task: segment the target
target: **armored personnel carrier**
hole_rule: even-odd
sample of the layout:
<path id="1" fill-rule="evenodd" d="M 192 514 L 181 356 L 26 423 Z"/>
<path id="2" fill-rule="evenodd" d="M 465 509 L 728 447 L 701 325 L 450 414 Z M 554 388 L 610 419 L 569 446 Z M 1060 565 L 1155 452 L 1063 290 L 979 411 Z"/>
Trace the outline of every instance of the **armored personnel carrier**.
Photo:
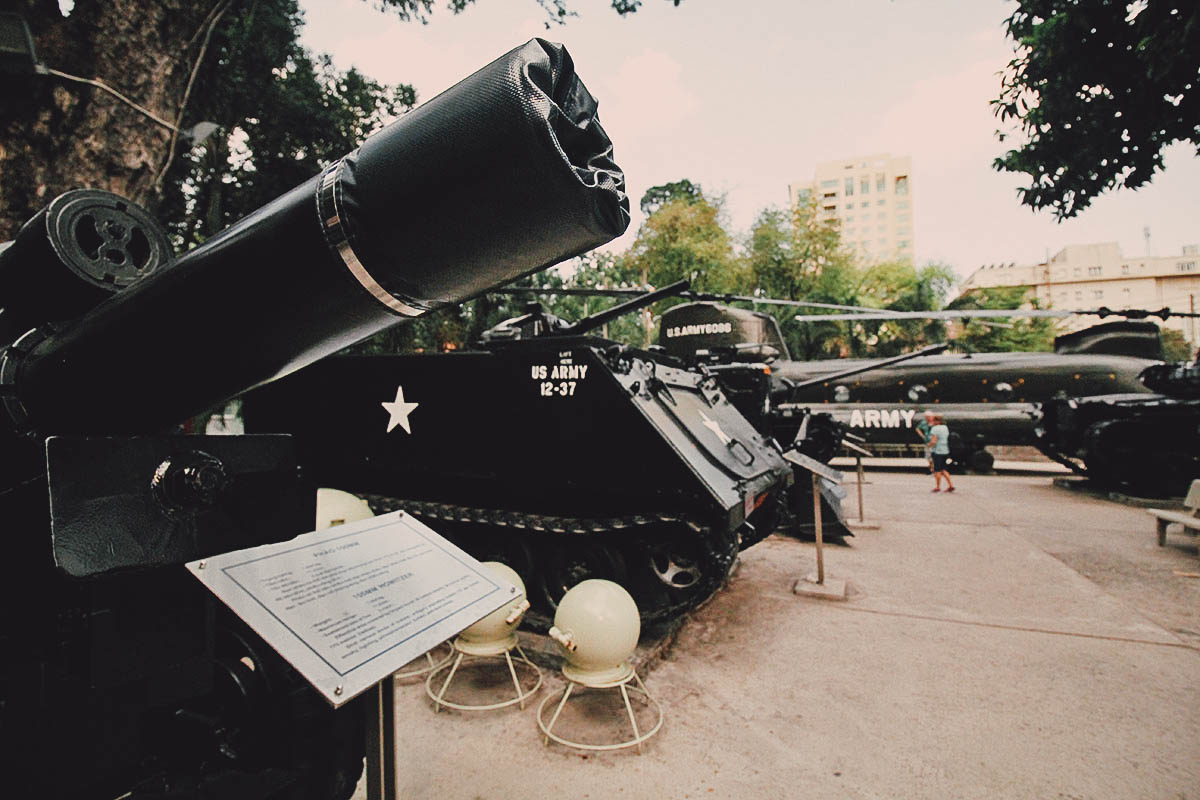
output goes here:
<path id="1" fill-rule="evenodd" d="M 438 354 L 331 358 L 242 398 L 246 431 L 291 433 L 300 445 L 300 459 L 316 482 L 367 496 L 379 512 L 401 506 L 480 559 L 505 561 L 523 577 L 542 622 L 548 621 L 564 592 L 584 578 L 601 577 L 620 582 L 633 594 L 647 624 L 676 617 L 710 595 L 724 580 L 738 551 L 772 532 L 792 471 L 778 447 L 745 419 L 710 373 L 685 369 L 673 358 L 588 335 L 610 318 L 650 303 L 680 287 L 671 287 L 572 325 L 535 309 L 488 332 L 478 350 Z"/>

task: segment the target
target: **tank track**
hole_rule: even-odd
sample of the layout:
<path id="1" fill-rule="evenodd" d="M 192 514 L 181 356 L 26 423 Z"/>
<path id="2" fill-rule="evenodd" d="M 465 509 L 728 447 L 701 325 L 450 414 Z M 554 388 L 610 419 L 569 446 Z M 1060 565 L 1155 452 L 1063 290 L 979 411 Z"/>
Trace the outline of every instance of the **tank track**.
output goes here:
<path id="1" fill-rule="evenodd" d="M 532 609 L 528 620 L 535 629 L 550 626 L 559 597 L 573 584 L 590 577 L 614 580 L 628 589 L 639 607 L 642 625 L 659 625 L 679 617 L 709 598 L 723 583 L 735 563 L 740 543 L 738 534 L 726 534 L 685 514 L 665 512 L 606 517 L 571 517 L 485 508 L 438 502 L 408 500 L 366 493 L 362 496 L 378 515 L 401 509 L 422 521 L 478 559 L 503 561 L 517 571 L 525 582 Z"/>

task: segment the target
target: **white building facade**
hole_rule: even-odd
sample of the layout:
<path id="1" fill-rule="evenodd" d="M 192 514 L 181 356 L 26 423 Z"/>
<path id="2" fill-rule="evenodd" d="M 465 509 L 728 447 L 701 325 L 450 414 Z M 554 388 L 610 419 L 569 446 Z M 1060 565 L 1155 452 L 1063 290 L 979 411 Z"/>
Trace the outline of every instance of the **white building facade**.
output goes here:
<path id="1" fill-rule="evenodd" d="M 1093 310 L 1104 306 L 1114 310 L 1133 309 L 1157 310 L 1165 307 L 1177 312 L 1195 312 L 1200 305 L 1200 246 L 1187 244 L 1179 255 L 1124 257 L 1117 242 L 1066 246 L 1046 262 L 1030 265 L 996 264 L 981 266 L 960 285 L 963 293 L 975 288 L 1006 286 L 1025 286 L 1031 288 L 1041 307 L 1062 310 Z M 1197 320 L 1169 318 L 1163 325 L 1181 332 L 1194 350 L 1197 345 Z M 1069 331 L 1098 322 L 1097 317 L 1070 318 L 1066 326 Z"/>
<path id="2" fill-rule="evenodd" d="M 894 260 L 914 261 L 913 212 L 913 190 L 911 158 L 880 154 L 825 162 L 817 164 L 812 181 L 790 184 L 789 200 L 794 205 L 808 202 L 810 197 L 816 197 L 819 213 L 825 218 L 837 218 L 841 224 L 842 243 L 866 263 Z"/>

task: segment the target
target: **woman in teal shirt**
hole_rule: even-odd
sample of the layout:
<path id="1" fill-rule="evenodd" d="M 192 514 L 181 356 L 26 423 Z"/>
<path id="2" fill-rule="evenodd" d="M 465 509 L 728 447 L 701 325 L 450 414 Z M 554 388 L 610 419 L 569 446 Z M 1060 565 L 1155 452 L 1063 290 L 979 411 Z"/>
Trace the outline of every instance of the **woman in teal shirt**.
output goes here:
<path id="1" fill-rule="evenodd" d="M 931 428 L 929 441 L 933 463 L 933 473 L 935 480 L 935 487 L 931 492 L 940 492 L 943 477 L 947 485 L 947 492 L 955 491 L 947 466 L 949 457 L 949 431 L 942 415 L 935 415 L 933 420 L 934 424 Z"/>

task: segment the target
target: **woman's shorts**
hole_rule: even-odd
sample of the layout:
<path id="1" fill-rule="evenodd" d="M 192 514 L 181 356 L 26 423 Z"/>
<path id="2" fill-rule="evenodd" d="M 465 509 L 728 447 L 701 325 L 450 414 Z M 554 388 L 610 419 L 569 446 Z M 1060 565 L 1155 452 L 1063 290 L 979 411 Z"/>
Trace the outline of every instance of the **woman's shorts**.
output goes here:
<path id="1" fill-rule="evenodd" d="M 949 458 L 949 454 L 932 453 L 933 467 L 934 472 L 946 471 Z"/>

